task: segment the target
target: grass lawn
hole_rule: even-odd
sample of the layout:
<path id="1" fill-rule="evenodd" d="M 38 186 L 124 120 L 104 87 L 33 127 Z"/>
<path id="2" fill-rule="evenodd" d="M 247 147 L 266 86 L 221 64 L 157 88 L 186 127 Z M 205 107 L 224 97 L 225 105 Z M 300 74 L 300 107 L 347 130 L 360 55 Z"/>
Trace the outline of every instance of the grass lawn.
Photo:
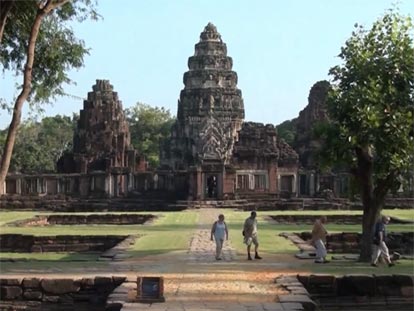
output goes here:
<path id="1" fill-rule="evenodd" d="M 29 260 L 50 261 L 96 261 L 99 257 L 99 253 L 73 253 L 57 252 L 35 253 L 12 253 L 6 252 L 1 254 L 1 259 L 24 260 Z"/>
<path id="2" fill-rule="evenodd" d="M 199 227 L 199 222 L 203 223 L 198 210 L 188 210 L 180 212 L 128 212 L 132 214 L 152 214 L 159 217 L 149 224 L 143 225 L 68 225 L 21 227 L 9 226 L 7 223 L 40 215 L 52 214 L 48 212 L 28 212 L 0 211 L 0 234 L 8 233 L 42 235 L 125 235 L 136 234 L 141 235 L 129 250 L 129 254 L 136 258 L 148 255 L 161 254 L 177 251 L 185 251 L 188 247 L 192 235 Z M 327 230 L 332 233 L 337 232 L 361 232 L 361 225 L 350 225 L 329 223 L 329 215 L 359 215 L 362 211 L 258 211 L 258 224 L 260 247 L 261 253 L 276 254 L 286 254 L 293 256 L 298 252 L 298 248 L 288 240 L 278 236 L 282 232 L 296 232 L 311 231 L 313 225 L 301 224 L 277 224 L 269 219 L 268 215 L 311 215 L 315 217 L 322 215 L 328 215 Z M 398 265 L 392 268 L 385 267 L 373 268 L 364 263 L 348 261 L 334 261 L 326 265 L 315 265 L 312 260 L 305 260 L 298 270 L 309 271 L 316 273 L 344 274 L 349 273 L 413 273 L 413 260 L 401 260 Z M 0 259 L 10 258 L 32 260 L 30 265 L 41 266 L 45 263 L 58 267 L 84 265 L 92 267 L 103 266 L 108 263 L 96 262 L 97 255 L 61 253 L 27 254 L 7 253 L 0 253 Z M 229 233 L 232 245 L 238 253 L 245 254 L 246 247 L 243 243 L 242 229 L 244 221 L 251 213 L 226 209 L 217 209 L 217 214 L 224 213 L 229 229 Z M 393 210 L 383 210 L 385 214 L 403 219 L 414 220 L 414 210 L 391 209 Z M 387 226 L 389 231 L 414 231 L 413 224 L 391 224 Z M 12 265 L 14 269 L 20 265 L 27 267 L 28 262 L 17 262 L 13 263 L 3 262 L 2 267 Z M 79 214 L 99 214 L 97 213 L 75 213 Z M 115 212 L 119 214 L 127 214 L 123 212 Z M 115 214 L 113 212 L 101 214 Z"/>

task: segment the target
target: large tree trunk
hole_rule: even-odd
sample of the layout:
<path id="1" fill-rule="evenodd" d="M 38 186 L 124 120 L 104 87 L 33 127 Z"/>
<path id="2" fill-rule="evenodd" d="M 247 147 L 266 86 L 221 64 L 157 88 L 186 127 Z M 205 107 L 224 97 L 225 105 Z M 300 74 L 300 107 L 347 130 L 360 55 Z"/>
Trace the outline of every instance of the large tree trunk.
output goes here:
<path id="1" fill-rule="evenodd" d="M 0 0 L 0 42 L 1 44 L 4 32 L 4 31 L 8 16 L 14 4 L 15 0 Z"/>
<path id="2" fill-rule="evenodd" d="M 27 49 L 27 58 L 24 70 L 23 79 L 23 88 L 16 100 L 13 111 L 12 120 L 9 127 L 0 164 L 0 195 L 4 194 L 5 190 L 5 181 L 8 171 L 13 150 L 18 128 L 21 120 L 21 115 L 23 104 L 27 99 L 31 91 L 32 71 L 34 59 L 36 42 L 43 18 L 54 9 L 59 6 L 60 6 L 69 1 L 70 0 L 63 0 L 55 2 L 51 0 L 48 0 L 44 5 L 38 9 L 37 13 L 32 26 L 29 39 L 29 43 Z"/>
<path id="3" fill-rule="evenodd" d="M 363 207 L 362 236 L 360 255 L 360 261 L 364 262 L 368 262 L 371 260 L 372 248 L 372 241 L 374 233 L 374 226 L 380 215 L 382 209 L 384 205 L 385 197 L 392 184 L 395 176 L 395 172 L 391 172 L 385 179 L 378 179 L 375 188 L 373 182 L 373 160 L 369 149 L 356 148 L 356 153 L 358 161 L 358 169 L 354 172 L 359 182 L 361 189 L 361 195 Z"/>
<path id="4" fill-rule="evenodd" d="M 378 212 L 373 199 L 373 186 L 372 175 L 373 169 L 372 156 L 371 156 L 368 148 L 356 148 L 356 152 L 358 164 L 355 174 L 360 186 L 363 209 L 362 237 L 360 255 L 360 261 L 366 262 L 370 261 L 372 249 L 371 250 L 372 242 L 373 227 L 378 216 Z"/>

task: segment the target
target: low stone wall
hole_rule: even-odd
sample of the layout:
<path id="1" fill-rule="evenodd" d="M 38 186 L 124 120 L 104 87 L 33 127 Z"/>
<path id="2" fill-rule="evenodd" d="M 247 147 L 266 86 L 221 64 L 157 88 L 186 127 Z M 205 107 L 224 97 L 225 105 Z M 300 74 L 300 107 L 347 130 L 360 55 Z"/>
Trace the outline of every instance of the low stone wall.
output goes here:
<path id="1" fill-rule="evenodd" d="M 106 302 L 108 296 L 114 289 L 125 281 L 127 277 L 109 276 L 98 276 L 93 278 L 69 279 L 71 278 L 59 279 L 35 278 L 0 278 L 0 310 L 83 310 L 104 310 Z"/>
<path id="2" fill-rule="evenodd" d="M 271 215 L 267 217 L 269 217 L 274 221 L 278 223 L 285 224 L 306 224 L 313 225 L 316 219 L 321 216 L 309 215 L 279 215 L 275 216 Z M 329 215 L 328 218 L 329 223 L 344 224 L 362 224 L 362 215 Z M 414 223 L 413 221 L 400 219 L 395 217 L 391 217 L 391 222 L 395 224 L 410 224 Z"/>
<path id="3" fill-rule="evenodd" d="M 414 276 L 410 275 L 347 275 L 338 277 L 331 275 L 298 275 L 298 279 L 304 286 L 321 310 L 334 306 L 336 310 L 357 310 L 362 307 L 371 307 L 371 310 L 387 310 L 388 307 L 394 310 L 413 310 L 414 302 L 413 298 L 414 290 Z"/>
<path id="4" fill-rule="evenodd" d="M 360 249 L 361 234 L 357 233 L 345 233 L 331 234 L 327 235 L 327 248 L 329 252 L 338 253 L 359 253 Z M 387 234 L 387 245 L 391 252 L 397 252 L 401 254 L 408 255 L 413 255 L 414 251 L 414 232 L 399 232 L 397 233 L 391 232 Z M 303 232 L 298 234 L 300 238 L 306 241 L 311 240 L 311 232 Z"/>
<path id="5" fill-rule="evenodd" d="M 151 221 L 157 217 L 150 214 L 101 214 L 79 215 L 55 215 L 41 216 L 36 216 L 32 218 L 17 221 L 11 224 L 18 226 L 36 226 L 59 225 L 78 225 L 101 224 L 126 225 L 141 224 Z"/>
<path id="6" fill-rule="evenodd" d="M 80 236 L 72 235 L 50 236 L 39 236 L 15 234 L 0 234 L 0 252 L 102 252 L 113 247 L 128 237 L 126 236 L 115 236 L 111 235 L 99 236 Z"/>
<path id="7" fill-rule="evenodd" d="M 0 209 L 7 210 L 39 210 L 65 212 L 95 212 L 118 211 L 180 211 L 186 209 L 186 205 L 179 205 L 167 200 L 159 199 L 119 198 L 99 198 L 91 199 L 75 197 L 68 197 L 60 199 L 46 196 L 17 196 L 4 196 L 0 197 Z"/>

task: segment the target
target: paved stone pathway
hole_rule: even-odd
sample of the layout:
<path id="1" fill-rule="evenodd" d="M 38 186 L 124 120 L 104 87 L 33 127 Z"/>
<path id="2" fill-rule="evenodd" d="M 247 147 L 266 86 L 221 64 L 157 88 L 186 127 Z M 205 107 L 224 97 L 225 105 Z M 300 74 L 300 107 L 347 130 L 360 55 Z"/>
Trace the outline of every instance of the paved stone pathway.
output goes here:
<path id="1" fill-rule="evenodd" d="M 215 261 L 215 248 L 216 246 L 214 241 L 211 241 L 211 227 L 215 220 L 217 220 L 218 215 L 216 210 L 212 209 L 200 209 L 199 223 L 198 225 L 199 229 L 193 234 L 189 244 L 188 255 L 188 260 L 192 261 L 203 262 L 208 262 Z M 236 258 L 237 254 L 235 250 L 231 245 L 231 236 L 230 239 L 224 242 L 222 253 L 222 260 L 228 262 L 232 261 Z"/>

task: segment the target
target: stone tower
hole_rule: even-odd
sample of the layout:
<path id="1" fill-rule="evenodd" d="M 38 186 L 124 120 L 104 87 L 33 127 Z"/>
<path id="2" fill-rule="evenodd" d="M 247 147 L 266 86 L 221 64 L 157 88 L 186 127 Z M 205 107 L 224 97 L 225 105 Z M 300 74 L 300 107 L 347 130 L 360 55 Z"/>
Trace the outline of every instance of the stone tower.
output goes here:
<path id="1" fill-rule="evenodd" d="M 200 36 L 200 41 L 195 46 L 195 54 L 189 58 L 188 63 L 189 70 L 185 72 L 183 80 L 185 86 L 181 92 L 178 103 L 177 120 L 173 127 L 171 139 L 163 155 L 162 163 L 174 169 L 184 169 L 209 163 L 215 163 L 225 165 L 230 163 L 233 147 L 244 118 L 244 106 L 241 92 L 237 87 L 237 74 L 232 69 L 232 58 L 227 55 L 227 48 L 216 28 L 213 24 L 209 23 L 204 29 Z"/>
<path id="2" fill-rule="evenodd" d="M 113 87 L 108 80 L 96 80 L 96 84 L 92 87 L 93 91 L 88 93 L 87 100 L 84 101 L 83 109 L 80 110 L 80 115 L 74 135 L 73 144 L 73 152 L 63 157 L 58 163 L 58 167 L 60 171 L 68 173 L 88 173 L 94 171 L 104 171 L 108 172 L 116 170 L 124 170 L 129 167 L 132 172 L 136 170 L 137 164 L 140 160 L 130 142 L 130 134 L 128 124 L 125 118 L 121 102 L 118 98 L 117 92 L 114 92 Z"/>

